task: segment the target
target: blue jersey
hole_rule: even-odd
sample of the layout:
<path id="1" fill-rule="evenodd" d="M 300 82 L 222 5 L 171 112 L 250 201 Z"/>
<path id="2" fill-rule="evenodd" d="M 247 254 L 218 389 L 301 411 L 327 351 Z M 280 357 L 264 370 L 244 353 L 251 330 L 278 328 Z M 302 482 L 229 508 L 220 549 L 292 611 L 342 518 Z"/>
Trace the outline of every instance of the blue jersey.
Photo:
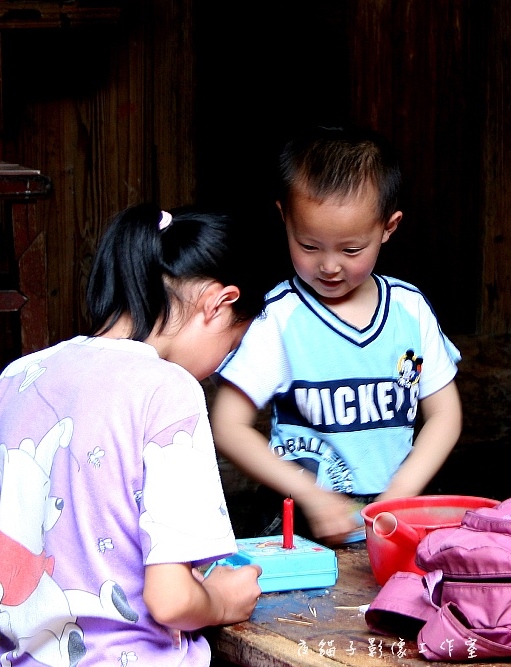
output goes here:
<path id="1" fill-rule="evenodd" d="M 361 330 L 349 325 L 317 300 L 298 278 L 280 283 L 268 294 L 265 314 L 254 321 L 236 352 L 226 359 L 218 373 L 241 389 L 260 410 L 271 401 L 272 415 L 270 446 L 278 457 L 295 461 L 316 475 L 318 485 L 339 492 L 364 495 L 382 493 L 412 447 L 419 400 L 445 387 L 456 375 L 460 352 L 442 332 L 430 304 L 416 287 L 397 279 L 372 275 L 378 287 L 378 305 L 370 324 Z"/>

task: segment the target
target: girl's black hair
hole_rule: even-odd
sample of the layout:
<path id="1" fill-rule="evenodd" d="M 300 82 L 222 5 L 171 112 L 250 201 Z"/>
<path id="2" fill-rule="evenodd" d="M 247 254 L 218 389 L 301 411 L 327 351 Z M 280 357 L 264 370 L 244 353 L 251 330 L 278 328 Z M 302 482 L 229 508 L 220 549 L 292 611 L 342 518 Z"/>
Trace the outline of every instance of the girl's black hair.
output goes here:
<path id="1" fill-rule="evenodd" d="M 279 155 L 277 169 L 278 174 L 277 197 L 285 207 L 290 189 L 301 182 L 314 197 L 321 199 L 332 197 L 342 198 L 356 193 L 367 183 L 374 185 L 378 194 L 378 204 L 380 217 L 384 221 L 388 220 L 397 209 L 399 192 L 401 184 L 401 173 L 396 154 L 388 141 L 379 133 L 371 129 L 354 127 L 350 128 L 317 126 L 307 128 L 295 137 L 287 141 Z"/>
<path id="2" fill-rule="evenodd" d="M 157 205 L 149 203 L 130 207 L 118 214 L 106 231 L 98 247 L 87 286 L 87 302 L 91 318 L 91 336 L 106 332 L 115 324 L 123 313 L 129 314 L 132 320 L 131 339 L 145 341 L 161 317 L 163 327 L 169 318 L 173 300 L 180 298 L 172 289 L 172 281 L 163 282 L 165 277 L 177 280 L 201 279 L 219 281 L 223 286 L 234 285 L 240 289 L 240 298 L 232 304 L 237 321 L 251 320 L 263 312 L 265 292 L 272 286 L 266 281 L 264 268 L 260 264 L 253 235 L 242 223 L 226 213 L 200 210 L 190 207 L 171 209 L 172 224 L 160 231 L 161 210 Z"/>

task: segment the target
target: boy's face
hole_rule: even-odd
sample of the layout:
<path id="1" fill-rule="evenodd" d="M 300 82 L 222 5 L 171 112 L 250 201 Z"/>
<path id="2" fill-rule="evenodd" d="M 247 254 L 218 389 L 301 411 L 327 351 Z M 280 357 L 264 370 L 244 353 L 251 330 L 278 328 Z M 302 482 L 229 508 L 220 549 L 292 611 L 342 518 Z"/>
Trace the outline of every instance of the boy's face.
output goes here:
<path id="1" fill-rule="evenodd" d="M 376 263 L 381 244 L 386 242 L 398 226 L 402 214 L 399 210 L 385 223 L 379 218 L 375 188 L 367 188 L 363 194 L 351 196 L 343 200 L 329 198 L 322 202 L 311 198 L 303 189 L 292 189 L 285 212 L 277 202 L 285 223 L 291 257 L 297 275 L 317 293 L 322 301 L 330 305 L 343 301 L 368 281 Z"/>

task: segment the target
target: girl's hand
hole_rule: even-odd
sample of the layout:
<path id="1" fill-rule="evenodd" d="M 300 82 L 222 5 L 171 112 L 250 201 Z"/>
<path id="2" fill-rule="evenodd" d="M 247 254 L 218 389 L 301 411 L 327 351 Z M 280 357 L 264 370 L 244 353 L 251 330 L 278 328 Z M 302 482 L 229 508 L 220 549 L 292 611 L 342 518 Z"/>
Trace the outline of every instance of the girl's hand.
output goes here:
<path id="1" fill-rule="evenodd" d="M 152 564 L 145 568 L 144 600 L 151 615 L 159 624 L 175 629 L 190 631 L 206 627 L 240 622 L 249 619 L 262 591 L 257 581 L 262 571 L 258 565 L 248 565 L 238 568 L 216 565 L 206 577 L 189 563 Z"/>
<path id="2" fill-rule="evenodd" d="M 219 624 L 223 625 L 245 621 L 251 616 L 262 590 L 257 581 L 262 572 L 261 566 L 255 565 L 247 565 L 236 568 L 230 566 L 216 565 L 202 583 L 211 597 L 223 605 L 223 610 Z"/>

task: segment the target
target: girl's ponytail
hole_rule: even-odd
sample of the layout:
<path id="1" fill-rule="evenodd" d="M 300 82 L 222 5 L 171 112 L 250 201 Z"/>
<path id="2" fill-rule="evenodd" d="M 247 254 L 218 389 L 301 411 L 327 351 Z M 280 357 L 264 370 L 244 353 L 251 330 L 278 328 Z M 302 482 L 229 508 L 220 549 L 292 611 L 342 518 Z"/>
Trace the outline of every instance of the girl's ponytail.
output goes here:
<path id="1" fill-rule="evenodd" d="M 129 337 L 135 340 L 143 341 L 149 336 L 162 312 L 162 307 L 167 301 L 167 295 L 162 278 L 162 247 L 159 223 L 162 211 L 154 204 L 142 204 L 125 210 L 117 215 L 103 237 L 97 252 L 88 283 L 87 300 L 91 318 L 91 331 L 93 335 L 108 332 L 123 313 L 128 313 L 132 320 L 132 330 Z"/>

